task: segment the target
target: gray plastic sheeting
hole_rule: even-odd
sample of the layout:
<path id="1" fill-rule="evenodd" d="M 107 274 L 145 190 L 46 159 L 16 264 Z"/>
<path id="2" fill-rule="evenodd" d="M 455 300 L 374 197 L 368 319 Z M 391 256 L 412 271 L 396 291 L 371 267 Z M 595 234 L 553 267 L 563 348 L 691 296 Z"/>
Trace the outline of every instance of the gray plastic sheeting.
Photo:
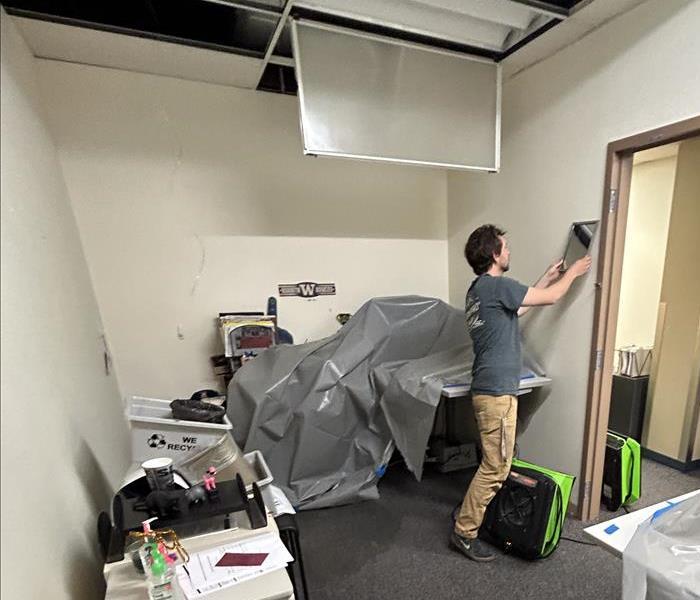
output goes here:
<path id="1" fill-rule="evenodd" d="M 241 368 L 228 386 L 228 413 L 233 425 L 234 438 L 244 451 L 261 450 L 275 479 L 295 507 L 307 509 L 337 505 L 378 497 L 377 484 L 396 445 L 400 449 L 409 468 L 420 478 L 427 444 L 444 381 L 468 382 L 473 358 L 470 341 L 464 322 L 464 313 L 437 299 L 410 296 L 373 299 L 364 304 L 343 328 L 329 338 L 301 345 L 282 345 L 267 350 Z"/>

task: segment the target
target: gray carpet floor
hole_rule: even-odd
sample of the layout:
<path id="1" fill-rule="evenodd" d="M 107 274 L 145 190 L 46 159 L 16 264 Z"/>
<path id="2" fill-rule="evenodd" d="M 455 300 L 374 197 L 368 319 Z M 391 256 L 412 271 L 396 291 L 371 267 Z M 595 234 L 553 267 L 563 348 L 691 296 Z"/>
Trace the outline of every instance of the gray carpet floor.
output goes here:
<path id="1" fill-rule="evenodd" d="M 452 510 L 462 497 L 473 471 L 444 474 L 428 470 L 421 482 L 417 482 L 401 463 L 389 469 L 379 486 L 381 496 L 380 500 L 333 508 L 298 513 L 301 545 L 311 600 L 364 599 L 401 600 L 426 599 L 525 599 L 552 600 L 575 599 L 618 600 L 621 596 L 622 561 L 600 548 L 564 540 L 552 556 L 541 561 L 528 561 L 500 553 L 496 560 L 487 564 L 471 562 L 448 547 Z M 640 508 L 700 487 L 700 471 L 682 473 L 646 459 L 643 463 L 643 496 L 633 508 Z M 563 536 L 586 542 L 583 523 L 567 518 Z M 599 520 L 612 519 L 613 514 L 603 510 Z"/>

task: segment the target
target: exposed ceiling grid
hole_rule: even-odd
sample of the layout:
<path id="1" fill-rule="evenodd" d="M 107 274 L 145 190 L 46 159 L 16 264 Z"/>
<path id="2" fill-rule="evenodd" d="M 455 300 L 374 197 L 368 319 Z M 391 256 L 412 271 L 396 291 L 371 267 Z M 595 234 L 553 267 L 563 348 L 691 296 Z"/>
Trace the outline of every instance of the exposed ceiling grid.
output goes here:
<path id="1" fill-rule="evenodd" d="M 507 41 L 513 32 L 525 32 L 535 20 L 542 16 L 541 11 L 512 0 L 412 0 L 355 0 L 351 3 L 344 0 L 297 0 L 295 6 L 373 24 L 385 26 L 462 44 L 502 52 L 507 51 Z M 563 18 L 557 14 L 557 20 Z"/>
<path id="2" fill-rule="evenodd" d="M 547 57 L 643 0 L 503 0 L 180 0 L 136 0 L 126 3 L 114 0 L 0 0 L 5 9 L 17 19 L 28 44 L 39 57 L 222 83 L 242 87 L 295 93 L 293 60 L 289 31 L 289 15 L 444 50 L 480 56 L 503 63 L 503 72 L 506 79 Z M 281 91 L 262 83 L 278 80 L 288 82 Z M 90 47 L 97 48 L 98 52 L 87 52 Z"/>

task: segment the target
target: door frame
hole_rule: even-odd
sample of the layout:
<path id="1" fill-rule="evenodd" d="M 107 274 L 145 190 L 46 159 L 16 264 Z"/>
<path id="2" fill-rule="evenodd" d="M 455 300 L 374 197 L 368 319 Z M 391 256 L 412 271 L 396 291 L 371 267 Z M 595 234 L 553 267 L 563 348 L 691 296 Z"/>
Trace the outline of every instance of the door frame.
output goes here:
<path id="1" fill-rule="evenodd" d="M 611 142 L 607 147 L 607 154 L 599 256 L 596 278 L 596 294 L 591 355 L 592 359 L 589 369 L 588 394 L 581 474 L 583 482 L 579 489 L 579 512 L 583 521 L 593 520 L 599 515 L 606 439 L 610 404 L 615 339 L 620 293 L 625 236 L 629 204 L 629 197 L 634 153 L 640 151 L 676 142 L 700 135 L 700 115 L 679 122 Z"/>

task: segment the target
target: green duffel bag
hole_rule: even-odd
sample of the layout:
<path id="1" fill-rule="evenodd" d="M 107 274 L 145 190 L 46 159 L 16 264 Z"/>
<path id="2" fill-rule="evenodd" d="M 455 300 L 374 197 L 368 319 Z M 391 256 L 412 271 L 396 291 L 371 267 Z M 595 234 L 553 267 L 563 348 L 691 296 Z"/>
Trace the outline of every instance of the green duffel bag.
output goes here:
<path id="1" fill-rule="evenodd" d="M 603 480 L 602 501 L 609 511 L 617 511 L 621 506 L 631 504 L 641 497 L 641 451 L 640 444 L 632 438 L 621 436 L 608 430 L 606 445 Z"/>

